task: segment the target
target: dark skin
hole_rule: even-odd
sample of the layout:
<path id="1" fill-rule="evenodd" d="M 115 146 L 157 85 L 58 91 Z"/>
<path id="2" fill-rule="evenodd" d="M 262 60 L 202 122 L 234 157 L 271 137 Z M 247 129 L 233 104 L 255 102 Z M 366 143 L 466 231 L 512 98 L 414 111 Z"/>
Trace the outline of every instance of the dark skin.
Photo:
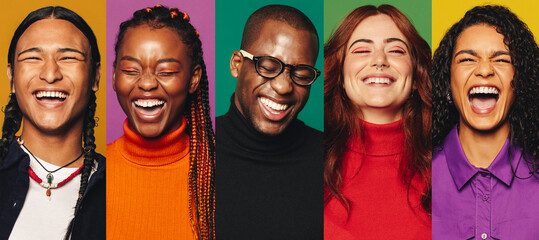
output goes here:
<path id="1" fill-rule="evenodd" d="M 121 106 L 128 118 L 129 127 L 140 135 L 146 138 L 158 138 L 180 127 L 187 96 L 195 92 L 201 77 L 201 69 L 199 65 L 193 67 L 188 48 L 182 41 L 181 37 L 172 29 L 168 28 L 154 29 L 147 25 L 127 29 L 117 56 L 117 63 L 114 68 L 113 79 L 113 86 Z"/>
<path id="2" fill-rule="evenodd" d="M 267 79 L 259 75 L 256 71 L 254 62 L 246 58 L 238 51 L 233 52 L 230 63 L 231 75 L 237 79 L 234 103 L 245 118 L 250 121 L 257 131 L 267 135 L 277 135 L 283 132 L 287 127 L 297 116 L 307 102 L 310 91 L 310 86 L 300 86 L 293 83 L 288 69 L 275 78 Z M 273 56 L 290 65 L 304 64 L 314 66 L 318 52 L 316 35 L 308 31 L 296 29 L 284 22 L 270 19 L 265 22 L 257 39 L 244 50 L 256 56 Z"/>

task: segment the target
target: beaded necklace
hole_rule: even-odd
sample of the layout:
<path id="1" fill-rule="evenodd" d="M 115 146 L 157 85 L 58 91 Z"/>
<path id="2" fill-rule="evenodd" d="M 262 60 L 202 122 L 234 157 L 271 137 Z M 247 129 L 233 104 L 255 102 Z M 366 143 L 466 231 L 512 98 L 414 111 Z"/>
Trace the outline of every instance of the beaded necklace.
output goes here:
<path id="1" fill-rule="evenodd" d="M 64 165 L 53 171 L 49 171 L 30 151 L 24 144 L 24 141 L 19 137 L 17 137 L 17 141 L 22 148 L 23 146 L 26 150 L 38 163 L 48 174 L 46 176 L 47 181 L 46 183 L 40 178 L 37 175 L 29 165 L 28 168 L 28 172 L 31 178 L 37 182 L 42 187 L 47 189 L 46 195 L 50 202 L 51 193 L 51 189 L 55 189 L 61 187 L 75 177 L 81 170 L 83 166 L 81 166 L 74 172 L 61 182 L 57 183 L 52 183 L 54 178 L 53 173 L 54 173 L 70 165 L 79 159 L 84 153 L 84 151 L 74 160 Z"/>

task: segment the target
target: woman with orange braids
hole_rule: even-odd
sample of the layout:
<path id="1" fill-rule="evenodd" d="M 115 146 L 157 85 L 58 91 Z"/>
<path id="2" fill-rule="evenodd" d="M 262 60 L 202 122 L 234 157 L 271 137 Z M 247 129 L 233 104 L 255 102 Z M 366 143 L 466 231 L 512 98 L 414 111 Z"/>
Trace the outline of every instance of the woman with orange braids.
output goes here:
<path id="1" fill-rule="evenodd" d="M 128 117 L 123 126 L 124 136 L 107 146 L 108 158 L 112 161 L 108 164 L 107 197 L 107 239 L 215 239 L 214 226 L 214 185 L 213 181 L 214 157 L 214 135 L 209 111 L 208 94 L 208 83 L 199 34 L 189 22 L 189 16 L 175 8 L 166 8 L 160 5 L 151 8 L 147 8 L 136 11 L 131 19 L 121 24 L 115 48 L 116 56 L 114 63 L 113 86 L 121 106 Z"/>
<path id="2" fill-rule="evenodd" d="M 365 6 L 357 8 L 348 15 L 324 47 L 325 82 L 324 89 L 325 131 L 324 135 L 325 151 L 324 179 L 325 187 L 324 229 L 325 239 L 431 239 L 430 217 L 429 170 L 431 157 L 430 136 L 430 78 L 431 52 L 429 46 L 402 12 L 390 5 L 376 6 Z"/>

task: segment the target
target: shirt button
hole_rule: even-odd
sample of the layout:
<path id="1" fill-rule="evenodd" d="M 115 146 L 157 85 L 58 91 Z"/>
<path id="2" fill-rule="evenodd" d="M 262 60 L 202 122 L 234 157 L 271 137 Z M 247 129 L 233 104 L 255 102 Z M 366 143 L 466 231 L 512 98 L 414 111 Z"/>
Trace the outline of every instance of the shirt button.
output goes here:
<path id="1" fill-rule="evenodd" d="M 13 204 L 13 208 L 15 208 L 17 204 L 17 202 L 14 202 Z"/>
<path id="2" fill-rule="evenodd" d="M 482 239 L 486 239 L 487 238 L 487 234 L 486 233 L 482 233 L 481 237 Z"/>
<path id="3" fill-rule="evenodd" d="M 481 173 L 482 177 L 484 177 L 488 178 L 489 176 L 489 174 L 485 172 L 483 172 Z"/>
<path id="4" fill-rule="evenodd" d="M 488 195 L 483 195 L 482 199 L 485 203 L 488 199 Z"/>

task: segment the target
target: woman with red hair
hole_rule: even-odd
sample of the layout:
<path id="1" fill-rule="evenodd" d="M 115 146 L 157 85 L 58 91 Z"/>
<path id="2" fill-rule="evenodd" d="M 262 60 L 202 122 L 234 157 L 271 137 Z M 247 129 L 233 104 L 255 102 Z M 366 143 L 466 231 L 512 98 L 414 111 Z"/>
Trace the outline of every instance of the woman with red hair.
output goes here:
<path id="1" fill-rule="evenodd" d="M 429 170 L 431 162 L 431 85 L 430 81 L 431 53 L 429 45 L 420 35 L 402 12 L 390 5 L 363 6 L 356 9 L 347 16 L 324 47 L 325 82 L 324 87 L 325 140 L 324 199 L 325 239 L 431 239 L 430 203 L 430 179 Z"/>

